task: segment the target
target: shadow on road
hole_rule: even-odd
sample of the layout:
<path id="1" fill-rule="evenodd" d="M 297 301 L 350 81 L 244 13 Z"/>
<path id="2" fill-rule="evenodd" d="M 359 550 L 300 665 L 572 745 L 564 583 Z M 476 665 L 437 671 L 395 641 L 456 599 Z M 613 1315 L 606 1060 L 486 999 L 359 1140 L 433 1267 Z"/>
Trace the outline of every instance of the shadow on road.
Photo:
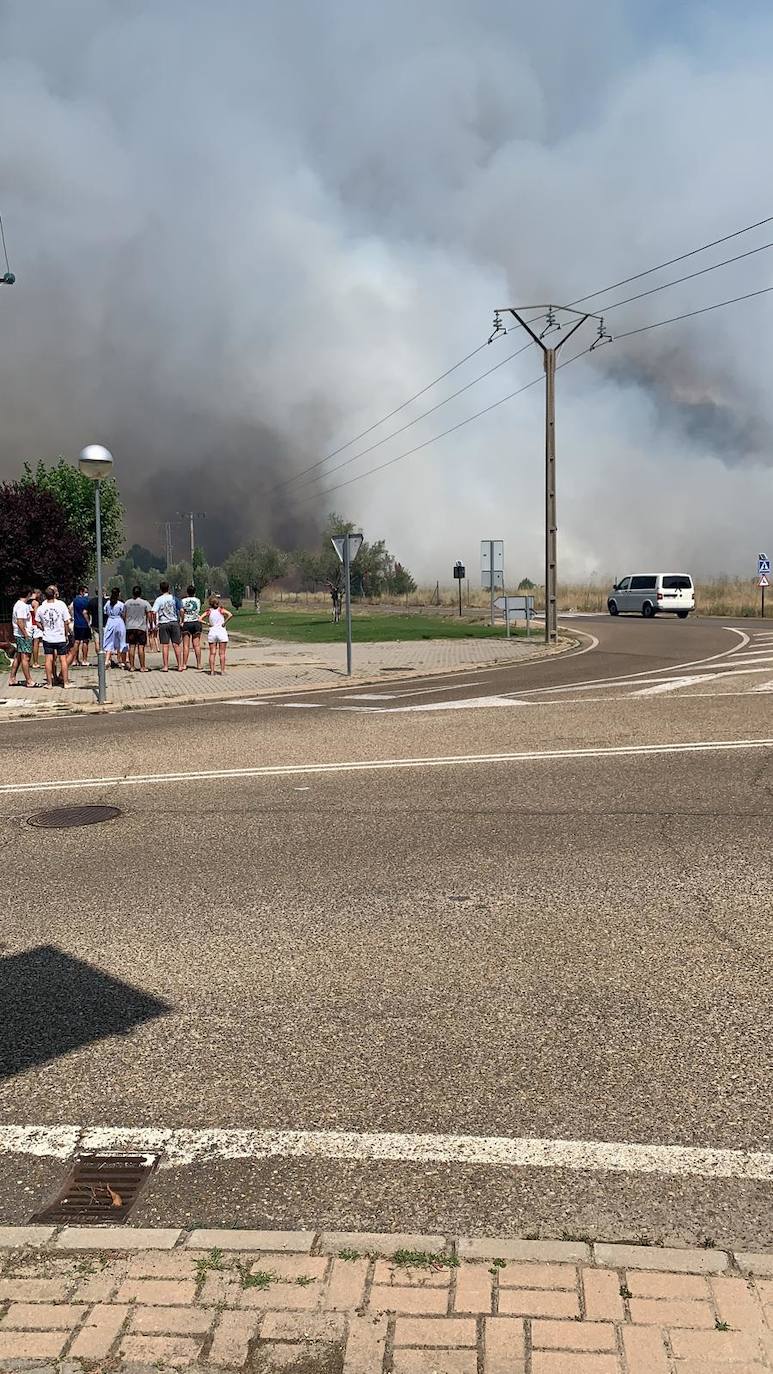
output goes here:
<path id="1" fill-rule="evenodd" d="M 114 978 L 53 946 L 40 946 L 20 954 L 0 958 L 0 1081 L 112 1035 L 126 1033 L 135 1026 L 164 1015 L 171 1010 L 170 1005 Z"/>

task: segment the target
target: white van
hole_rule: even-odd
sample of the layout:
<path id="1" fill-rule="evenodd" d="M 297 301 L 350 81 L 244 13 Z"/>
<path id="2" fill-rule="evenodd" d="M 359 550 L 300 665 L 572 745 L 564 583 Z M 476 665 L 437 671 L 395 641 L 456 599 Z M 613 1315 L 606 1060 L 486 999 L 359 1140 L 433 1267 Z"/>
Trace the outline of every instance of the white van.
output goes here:
<path id="1" fill-rule="evenodd" d="M 614 616 L 624 613 L 636 613 L 648 618 L 658 613 L 672 613 L 683 619 L 695 609 L 694 584 L 690 575 L 681 573 L 652 573 L 626 576 L 614 585 L 607 601 L 609 614 Z"/>

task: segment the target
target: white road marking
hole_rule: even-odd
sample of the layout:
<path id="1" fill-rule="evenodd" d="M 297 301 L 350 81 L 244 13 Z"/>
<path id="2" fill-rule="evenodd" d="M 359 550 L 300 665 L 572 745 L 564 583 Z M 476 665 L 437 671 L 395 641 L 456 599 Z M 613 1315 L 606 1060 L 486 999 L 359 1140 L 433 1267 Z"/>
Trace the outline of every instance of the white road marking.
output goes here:
<path id="1" fill-rule="evenodd" d="M 314 702 L 293 702 L 291 703 L 285 702 L 280 703 L 285 709 L 321 709 L 321 704 Z"/>
<path id="2" fill-rule="evenodd" d="M 560 693 L 564 694 L 596 687 L 610 686 L 619 688 L 631 683 L 641 682 L 642 679 L 657 680 L 653 678 L 653 670 L 662 673 L 683 672 L 687 669 L 698 668 L 729 658 L 743 650 L 749 642 L 749 636 L 744 632 L 728 626 L 724 628 L 739 636 L 739 643 L 726 650 L 702 659 L 672 665 L 659 670 L 647 669 L 637 673 L 588 680 L 581 682 L 559 686 L 528 689 L 520 689 L 517 693 L 520 697 Z"/>
<path id="3" fill-rule="evenodd" d="M 739 664 L 750 665 L 765 663 L 770 664 L 773 660 L 773 651 L 767 650 L 763 653 L 758 652 L 752 653 L 745 652 L 735 655 L 725 663 L 716 665 L 716 670 L 729 669 Z"/>
<path id="4" fill-rule="evenodd" d="M 666 681 L 662 681 L 653 685 L 638 689 L 628 694 L 629 697 L 647 697 L 675 691 L 685 687 L 713 680 L 717 677 L 716 673 L 702 675 L 681 677 Z"/>
<path id="5" fill-rule="evenodd" d="M 485 1136 L 370 1132 L 106 1127 L 86 1128 L 66 1126 L 0 1126 L 0 1152 L 68 1159 L 75 1150 L 163 1152 L 161 1168 L 193 1164 L 199 1161 L 280 1158 L 467 1164 L 513 1167 L 555 1168 L 620 1173 L 773 1181 L 773 1153 L 675 1145 Z"/>
<path id="6" fill-rule="evenodd" d="M 395 699 L 397 694 L 393 693 L 360 693 L 341 698 L 347 701 L 389 701 Z"/>
<path id="7" fill-rule="evenodd" d="M 500 707 L 529 707 L 537 703 L 520 700 L 516 697 L 492 695 L 466 699 L 459 701 L 450 701 L 415 704 L 408 706 L 385 706 L 381 707 L 353 706 L 344 706 L 330 707 L 332 711 L 367 712 L 372 714 L 407 713 L 424 713 L 442 711 L 495 708 Z"/>
<path id="8" fill-rule="evenodd" d="M 210 780 L 221 781 L 290 776 L 421 769 L 429 768 L 568 760 L 604 759 L 681 754 L 773 749 L 773 738 L 752 739 L 694 741 L 681 743 L 481 754 L 357 760 L 327 763 L 269 765 L 239 769 L 203 770 L 181 773 L 118 775 L 7 784 L 0 784 L 0 794 L 10 795 L 104 788 L 108 786 L 129 787 L 174 783 L 181 784 Z"/>
<path id="9" fill-rule="evenodd" d="M 343 701 L 384 701 L 395 700 L 404 698 L 465 690 L 481 684 L 481 680 L 465 681 L 457 683 L 389 693 L 359 693 L 342 697 Z"/>

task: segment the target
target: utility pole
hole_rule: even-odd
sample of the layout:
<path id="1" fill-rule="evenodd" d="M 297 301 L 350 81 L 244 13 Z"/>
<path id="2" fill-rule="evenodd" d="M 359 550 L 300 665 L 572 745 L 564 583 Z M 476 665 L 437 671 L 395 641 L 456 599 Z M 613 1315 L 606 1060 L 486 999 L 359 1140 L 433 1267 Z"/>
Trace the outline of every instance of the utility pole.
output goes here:
<path id="1" fill-rule="evenodd" d="M 172 544 L 171 521 L 159 522 L 159 528 L 164 532 L 165 546 L 165 555 L 167 567 L 171 566 L 173 553 Z"/>
<path id="2" fill-rule="evenodd" d="M 0 284 L 14 285 L 16 280 L 15 274 L 10 269 L 10 265 L 6 246 L 4 229 L 2 221 L 2 217 L 0 217 L 0 240 L 2 244 L 2 250 L 4 257 L 6 271 L 0 275 Z"/>
<path id="3" fill-rule="evenodd" d="M 489 547 L 490 583 L 490 625 L 494 628 L 495 620 L 495 584 L 494 561 L 494 541 L 489 540 Z"/>
<path id="4" fill-rule="evenodd" d="M 192 511 L 182 513 L 178 512 L 178 518 L 189 520 L 190 556 L 191 563 L 192 565 L 195 551 L 195 519 L 205 518 L 205 513 Z"/>
<path id="5" fill-rule="evenodd" d="M 551 305 L 507 307 L 495 311 L 494 330 L 489 341 L 504 331 L 499 317 L 509 312 L 527 332 L 543 352 L 545 379 L 545 641 L 548 645 L 557 643 L 557 521 L 556 504 L 555 391 L 556 357 L 564 343 L 590 318 L 598 321 L 598 334 L 589 351 L 611 338 L 604 329 L 603 317 L 587 312 L 576 311 L 569 307 L 558 307 Z M 555 346 L 546 345 L 543 341 L 545 334 L 563 328 L 555 313 L 562 312 L 578 318 Z M 537 334 L 531 326 L 546 315 L 546 323 L 542 333 Z M 542 313 L 532 320 L 524 319 L 521 311 L 531 313 L 535 311 Z"/>

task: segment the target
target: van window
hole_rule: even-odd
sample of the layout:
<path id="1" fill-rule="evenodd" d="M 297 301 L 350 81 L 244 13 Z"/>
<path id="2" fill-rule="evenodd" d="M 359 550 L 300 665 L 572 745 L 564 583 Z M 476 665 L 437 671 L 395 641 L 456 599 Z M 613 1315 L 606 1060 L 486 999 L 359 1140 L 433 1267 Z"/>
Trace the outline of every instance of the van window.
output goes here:
<path id="1" fill-rule="evenodd" d="M 656 584 L 656 579 L 655 575 L 641 575 L 639 576 L 633 576 L 631 580 L 631 591 L 638 590 L 642 591 L 649 590 L 655 590 Z"/>
<path id="2" fill-rule="evenodd" d="M 690 576 L 686 575 L 664 575 L 662 578 L 662 585 L 664 589 L 692 589 L 692 581 Z"/>
<path id="3" fill-rule="evenodd" d="M 629 589 L 631 578 L 626 576 L 622 581 L 617 584 L 616 590 L 624 591 Z"/>

